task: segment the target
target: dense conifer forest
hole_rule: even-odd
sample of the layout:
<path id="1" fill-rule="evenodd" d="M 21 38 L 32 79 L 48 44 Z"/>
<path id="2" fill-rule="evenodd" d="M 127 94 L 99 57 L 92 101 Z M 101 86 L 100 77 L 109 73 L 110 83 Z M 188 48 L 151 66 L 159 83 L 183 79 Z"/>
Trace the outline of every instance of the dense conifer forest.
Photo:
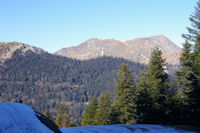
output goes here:
<path id="1" fill-rule="evenodd" d="M 0 86 L 1 90 L 0 97 L 0 101 L 18 101 L 20 100 L 24 103 L 30 105 L 39 111 L 44 112 L 47 108 L 54 117 L 54 120 L 58 105 L 62 103 L 70 106 L 70 111 L 71 115 L 74 120 L 79 120 L 83 109 L 86 103 L 90 100 L 92 96 L 99 96 L 102 92 L 107 91 L 111 94 L 111 98 L 115 96 L 114 80 L 119 66 L 123 63 L 127 64 L 130 68 L 134 78 L 137 78 L 139 73 L 146 70 L 146 66 L 141 64 L 125 60 L 121 58 L 103 57 L 98 58 L 85 61 L 81 61 L 77 60 L 54 55 L 46 53 L 41 54 L 37 54 L 31 51 L 24 53 L 20 50 L 18 50 L 13 54 L 12 58 L 8 59 L 3 65 L 0 65 Z"/>

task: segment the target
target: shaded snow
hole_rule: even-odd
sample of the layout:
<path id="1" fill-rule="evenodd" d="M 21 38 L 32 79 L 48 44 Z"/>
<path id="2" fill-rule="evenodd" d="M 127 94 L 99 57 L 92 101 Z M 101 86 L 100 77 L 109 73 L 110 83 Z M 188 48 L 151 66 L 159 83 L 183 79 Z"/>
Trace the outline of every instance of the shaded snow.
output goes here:
<path id="1" fill-rule="evenodd" d="M 14 103 L 8 102 L 6 103 L 0 103 L 0 133 L 52 133 L 53 131 L 48 128 L 38 120 L 36 116 L 36 112 L 30 107 L 26 105 L 18 103 Z M 181 129 L 159 125 L 151 125 L 137 124 L 129 125 L 120 124 L 116 125 L 111 125 L 89 126 L 81 127 L 65 128 L 61 128 L 62 133 L 200 133 L 200 129 L 195 132 L 196 131 L 185 131 Z"/>
<path id="2" fill-rule="evenodd" d="M 0 103 L 0 133 L 52 133 L 52 131 L 39 121 L 35 115 L 35 114 L 34 110 L 30 107 L 26 105 L 18 103 L 7 102 L 5 103 Z"/>
<path id="3" fill-rule="evenodd" d="M 60 130 L 64 133 L 198 133 L 194 131 L 184 131 L 181 129 L 180 129 L 169 127 L 164 126 L 160 125 L 150 125 L 138 124 L 128 125 L 120 124 L 118 125 L 114 125 L 96 126 L 91 126 L 79 127 L 67 128 L 63 128 Z"/>

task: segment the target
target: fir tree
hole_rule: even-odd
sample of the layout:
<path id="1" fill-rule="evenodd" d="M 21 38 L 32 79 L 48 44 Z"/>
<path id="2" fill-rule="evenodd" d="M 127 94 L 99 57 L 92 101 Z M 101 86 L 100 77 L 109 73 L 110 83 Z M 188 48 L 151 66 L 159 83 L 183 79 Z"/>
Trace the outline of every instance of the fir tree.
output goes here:
<path id="1" fill-rule="evenodd" d="M 82 115 L 81 122 L 81 126 L 84 126 L 95 125 L 95 117 L 97 105 L 97 101 L 95 97 L 92 97 L 92 99 L 89 104 L 85 109 Z"/>
<path id="2" fill-rule="evenodd" d="M 69 107 L 67 105 L 61 104 L 60 104 L 58 108 L 57 117 L 56 122 L 57 126 L 61 127 L 59 128 L 70 127 L 71 126 L 70 122 Z"/>
<path id="3" fill-rule="evenodd" d="M 179 81 L 179 83 L 186 81 L 181 87 L 183 88 L 183 93 L 186 97 L 186 104 L 188 104 L 189 113 L 190 119 L 187 124 L 198 125 L 197 123 L 200 123 L 200 75 L 200 1 L 198 1 L 194 12 L 189 19 L 190 19 L 192 27 L 188 27 L 188 34 L 183 34 L 183 36 L 186 40 L 188 44 L 184 44 L 184 48 L 183 52 L 181 56 L 181 64 L 182 66 L 180 70 L 177 74 Z M 189 52 L 186 51 L 188 50 Z M 184 62 L 186 61 L 187 63 Z"/>
<path id="4" fill-rule="evenodd" d="M 110 96 L 108 92 L 104 92 L 106 93 L 101 94 L 98 99 L 97 110 L 96 109 L 95 120 L 95 124 L 98 125 L 106 125 L 111 124 L 111 118 L 110 120 L 111 116 L 110 118 L 111 112 L 111 101 Z"/>
<path id="5" fill-rule="evenodd" d="M 136 102 L 136 119 L 138 123 L 160 123 L 164 122 L 167 103 L 167 97 L 169 89 L 168 80 L 168 74 L 165 72 L 164 65 L 165 60 L 162 57 L 162 52 L 157 48 L 152 51 L 150 59 L 150 62 L 148 66 L 147 72 L 143 74 L 137 88 L 136 89 L 135 104 Z"/>
<path id="6" fill-rule="evenodd" d="M 180 70 L 176 72 L 176 75 L 178 79 L 178 83 L 180 88 L 181 88 L 181 91 L 179 92 L 179 96 L 181 92 L 181 97 L 180 97 L 183 102 L 184 100 L 184 104 L 188 104 L 188 95 L 191 91 L 194 86 L 193 86 L 195 83 L 197 81 L 192 79 L 195 77 L 193 70 L 192 69 L 193 56 L 192 58 L 191 46 L 193 46 L 189 43 L 187 42 L 183 44 L 183 49 L 180 59 L 181 64 L 181 68 Z"/>
<path id="7" fill-rule="evenodd" d="M 58 113 L 57 114 L 56 122 L 55 122 L 58 127 L 62 128 L 61 121 L 62 123 L 62 114 Z"/>
<path id="8" fill-rule="evenodd" d="M 48 109 L 46 109 L 44 113 L 44 116 L 50 120 L 53 120 Z"/>
<path id="9" fill-rule="evenodd" d="M 153 103 L 153 101 L 149 91 L 148 92 L 148 88 L 151 86 L 147 83 L 149 83 L 148 79 L 144 74 L 143 77 L 142 77 L 138 86 L 136 89 L 136 95 L 134 100 L 136 105 L 136 109 L 135 116 L 137 123 L 151 123 L 152 119 Z"/>
<path id="10" fill-rule="evenodd" d="M 66 111 L 62 116 L 61 126 L 62 128 L 67 127 L 71 127 L 70 117 L 68 111 Z"/>
<path id="11" fill-rule="evenodd" d="M 113 112 L 112 115 L 112 119 L 113 123 L 119 123 L 126 124 L 135 123 L 134 117 L 134 113 L 135 109 L 134 99 L 135 83 L 133 79 L 130 71 L 126 65 L 124 64 L 123 63 L 118 71 L 116 81 L 116 87 L 115 85 L 116 91 L 116 96 L 115 101 L 112 107 Z"/>

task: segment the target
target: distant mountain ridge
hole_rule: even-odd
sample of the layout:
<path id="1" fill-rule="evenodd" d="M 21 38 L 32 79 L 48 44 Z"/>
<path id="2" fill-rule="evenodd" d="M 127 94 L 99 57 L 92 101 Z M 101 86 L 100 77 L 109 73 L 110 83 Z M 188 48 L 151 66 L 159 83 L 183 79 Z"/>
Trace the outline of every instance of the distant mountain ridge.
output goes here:
<path id="1" fill-rule="evenodd" d="M 106 39 L 104 40 L 96 38 L 92 38 L 80 44 L 80 45 L 67 48 L 64 48 L 55 52 L 55 55 L 58 55 L 67 57 L 75 59 L 86 60 L 103 56 L 120 57 L 135 62 L 146 64 L 149 62 L 149 58 L 152 50 L 153 48 L 157 47 L 162 50 L 163 54 L 163 56 L 166 60 L 167 63 L 173 65 L 178 65 L 179 63 L 179 59 L 181 51 L 181 48 L 176 45 L 170 40 L 166 37 L 162 35 L 156 35 L 158 36 L 154 36 L 145 38 L 137 38 L 132 40 L 128 40 L 123 42 L 118 40 L 112 39 Z M 11 58 L 12 54 L 17 50 L 20 49 L 24 52 L 30 50 L 34 52 L 39 54 L 47 52 L 45 50 L 21 43 L 15 42 L 0 42 L 0 61 L 3 62 L 7 59 Z"/>
<path id="2" fill-rule="evenodd" d="M 154 36 L 146 38 L 139 38 L 122 42 L 122 41 L 117 40 L 113 39 L 108 39 L 104 40 L 96 38 L 89 39 L 78 46 L 66 48 L 64 48 L 55 52 L 56 56 L 57 55 L 78 59 L 83 60 L 85 60 L 102 56 L 122 57 L 131 61 L 147 64 L 149 60 L 150 55 L 153 48 L 157 47 L 163 51 L 163 56 L 166 60 L 166 62 L 170 64 L 175 65 L 179 64 L 179 59 L 181 51 L 182 50 L 166 37 L 162 35 L 156 35 L 158 36 Z"/>

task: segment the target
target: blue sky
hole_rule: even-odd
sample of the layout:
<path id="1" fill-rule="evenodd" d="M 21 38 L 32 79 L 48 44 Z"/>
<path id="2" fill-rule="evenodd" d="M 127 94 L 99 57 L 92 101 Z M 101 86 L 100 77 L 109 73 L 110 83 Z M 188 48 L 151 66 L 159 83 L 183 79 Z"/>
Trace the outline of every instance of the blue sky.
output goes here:
<path id="1" fill-rule="evenodd" d="M 155 35 L 162 34 L 166 36 L 176 44 L 180 46 L 184 40 L 181 36 L 182 33 L 187 33 L 186 26 L 190 26 L 189 17 L 194 10 L 197 0 L 0 0 L 0 42 L 16 41 L 42 48 L 52 53 L 64 47 L 76 46 L 90 38 L 94 38 L 107 39 L 112 38 L 123 41 L 141 37 L 147 37 Z"/>

